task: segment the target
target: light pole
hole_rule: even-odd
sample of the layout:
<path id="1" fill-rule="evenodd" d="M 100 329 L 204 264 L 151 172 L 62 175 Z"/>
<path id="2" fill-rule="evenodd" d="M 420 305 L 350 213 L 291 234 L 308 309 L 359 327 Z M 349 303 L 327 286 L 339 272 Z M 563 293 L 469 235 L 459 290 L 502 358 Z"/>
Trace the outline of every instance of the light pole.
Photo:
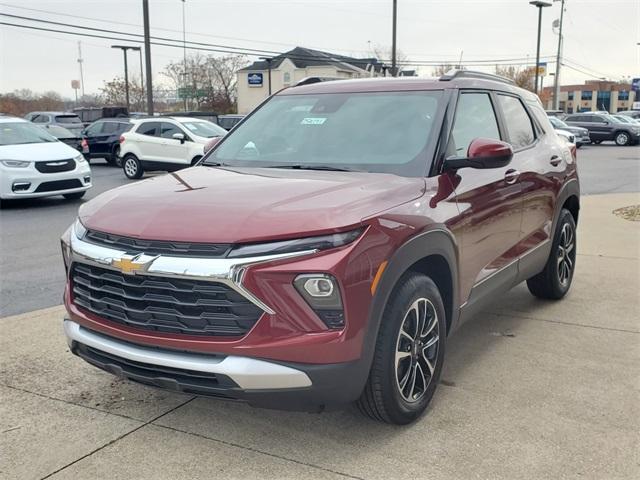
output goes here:
<path id="1" fill-rule="evenodd" d="M 142 0 L 143 4 L 143 22 L 144 38 L 145 58 L 146 80 L 147 113 L 152 116 L 154 112 L 152 82 L 151 52 L 150 49 L 150 35 L 149 12 L 149 7 L 148 0 Z"/>
<path id="2" fill-rule="evenodd" d="M 183 77 L 184 81 L 183 85 L 185 92 L 184 99 L 183 97 L 184 105 L 184 111 L 187 112 L 187 98 L 186 94 L 187 86 L 187 68 L 186 45 L 186 29 L 185 24 L 186 26 L 185 15 L 185 1 L 187 0 L 182 0 L 182 15 L 183 37 L 183 61 L 184 75 Z"/>
<path id="3" fill-rule="evenodd" d="M 397 44 L 396 40 L 397 34 L 397 0 L 393 0 L 392 28 L 392 40 L 391 63 L 392 63 L 391 67 L 392 75 L 393 77 L 397 76 Z"/>
<path id="4" fill-rule="evenodd" d="M 561 0 L 561 10 L 559 24 L 557 56 L 556 61 L 556 71 L 554 81 L 554 85 L 553 110 L 559 110 L 560 82 L 561 56 L 563 39 L 562 32 L 563 26 L 563 22 L 564 6 L 565 0 Z"/>
<path id="5" fill-rule="evenodd" d="M 538 24 L 537 47 L 536 59 L 535 72 L 535 78 L 534 93 L 538 94 L 538 87 L 539 71 L 538 73 L 540 58 L 540 52 L 541 30 L 542 8 L 551 6 L 551 3 L 539 0 L 533 0 L 528 3 L 538 8 Z"/>
<path id="6" fill-rule="evenodd" d="M 259 59 L 266 61 L 268 66 L 268 94 L 270 97 L 272 93 L 271 76 L 271 65 L 273 58 L 271 57 L 259 57 Z"/>
<path id="7" fill-rule="evenodd" d="M 123 51 L 124 63 L 125 83 L 125 87 L 126 101 L 127 111 L 129 110 L 130 106 L 129 90 L 128 77 L 128 72 L 127 51 L 130 50 L 139 51 L 141 47 L 118 45 L 112 45 L 111 48 L 120 49 Z"/>

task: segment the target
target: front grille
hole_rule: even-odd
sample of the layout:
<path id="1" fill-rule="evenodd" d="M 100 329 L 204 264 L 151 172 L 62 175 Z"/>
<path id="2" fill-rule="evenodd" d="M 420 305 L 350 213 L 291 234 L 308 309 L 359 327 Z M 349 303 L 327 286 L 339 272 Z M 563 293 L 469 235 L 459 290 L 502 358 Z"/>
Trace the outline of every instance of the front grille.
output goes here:
<path id="1" fill-rule="evenodd" d="M 141 275 L 126 275 L 116 271 L 88 265 L 75 263 L 72 268 L 71 277 L 74 304 L 102 318 L 121 324 L 152 331 L 193 335 L 224 336 L 240 336 L 246 334 L 262 314 L 262 310 L 231 288 L 221 283 L 215 282 L 179 279 Z"/>
<path id="2" fill-rule="evenodd" d="M 50 161 L 43 161 L 35 162 L 35 167 L 39 172 L 44 173 L 57 173 L 62 172 L 71 171 L 75 169 L 75 161 L 72 159 L 64 159 L 66 160 Z"/>
<path id="3" fill-rule="evenodd" d="M 63 180 L 44 182 L 39 185 L 35 191 L 36 193 L 43 192 L 47 192 L 79 188 L 83 186 L 79 179 L 69 179 L 67 180 Z"/>
<path id="4" fill-rule="evenodd" d="M 150 240 L 145 240 L 90 230 L 88 230 L 84 239 L 92 243 L 112 248 L 116 248 L 132 254 L 137 253 L 145 253 L 149 255 L 173 255 L 186 256 L 209 257 L 217 258 L 226 256 L 231 247 L 231 244 L 214 244 L 181 242 Z"/>

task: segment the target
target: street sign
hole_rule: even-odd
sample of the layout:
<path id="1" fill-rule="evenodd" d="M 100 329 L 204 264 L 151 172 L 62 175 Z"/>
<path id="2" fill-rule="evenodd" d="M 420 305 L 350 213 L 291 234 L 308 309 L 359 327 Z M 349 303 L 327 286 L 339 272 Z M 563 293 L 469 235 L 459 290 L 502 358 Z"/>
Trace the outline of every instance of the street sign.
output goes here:
<path id="1" fill-rule="evenodd" d="M 538 63 L 538 75 L 541 76 L 546 76 L 547 72 L 547 63 L 545 62 L 542 62 Z"/>
<path id="2" fill-rule="evenodd" d="M 71 83 L 71 88 L 74 89 L 79 89 L 80 87 L 80 81 L 78 80 L 72 80 Z"/>
<path id="3" fill-rule="evenodd" d="M 632 90 L 638 92 L 640 91 L 640 78 L 634 78 L 632 79 L 631 88 Z"/>
<path id="4" fill-rule="evenodd" d="M 182 87 L 178 88 L 177 93 L 178 97 L 182 99 L 187 98 L 192 98 L 194 92 L 192 88 L 190 87 Z"/>
<path id="5" fill-rule="evenodd" d="M 263 85 L 263 73 L 259 73 L 255 72 L 257 73 L 250 73 L 247 75 L 248 85 L 250 87 L 262 87 Z"/>

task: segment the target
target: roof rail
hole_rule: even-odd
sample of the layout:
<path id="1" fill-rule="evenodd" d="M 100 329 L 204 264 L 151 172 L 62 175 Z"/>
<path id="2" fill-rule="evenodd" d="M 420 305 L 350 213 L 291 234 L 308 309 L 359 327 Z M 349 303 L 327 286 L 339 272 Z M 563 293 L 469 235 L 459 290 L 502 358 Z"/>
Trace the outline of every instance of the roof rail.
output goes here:
<path id="1" fill-rule="evenodd" d="M 339 80 L 343 80 L 345 78 L 337 77 L 328 77 L 314 76 L 310 76 L 302 79 L 295 84 L 294 87 L 329 81 Z"/>
<path id="2" fill-rule="evenodd" d="M 511 79 L 501 76 L 477 71 L 460 69 L 451 69 L 439 78 L 440 81 L 448 81 L 459 78 L 476 78 L 497 81 L 508 84 L 515 85 L 515 82 Z"/>

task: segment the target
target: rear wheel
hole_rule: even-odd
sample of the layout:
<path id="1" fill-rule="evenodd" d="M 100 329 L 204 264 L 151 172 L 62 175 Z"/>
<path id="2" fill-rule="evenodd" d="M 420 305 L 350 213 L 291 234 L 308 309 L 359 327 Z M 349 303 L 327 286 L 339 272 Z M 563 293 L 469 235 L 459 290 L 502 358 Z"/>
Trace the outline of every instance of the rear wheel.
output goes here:
<path id="1" fill-rule="evenodd" d="M 86 191 L 80 191 L 82 192 L 78 192 L 63 194 L 63 197 L 68 200 L 76 200 L 81 198 L 85 195 Z"/>
<path id="2" fill-rule="evenodd" d="M 134 155 L 130 153 L 126 155 L 123 159 L 123 170 L 127 178 L 132 179 L 138 179 L 142 177 L 144 170 L 142 165 L 138 158 Z"/>
<path id="3" fill-rule="evenodd" d="M 598 145 L 603 141 L 601 140 L 594 140 L 591 142 L 597 145 Z"/>
<path id="4" fill-rule="evenodd" d="M 562 208 L 555 233 L 550 254 L 543 271 L 527 280 L 528 289 L 535 297 L 546 299 L 562 299 L 570 289 L 575 268 L 576 256 L 576 225 L 572 213 Z"/>
<path id="5" fill-rule="evenodd" d="M 107 163 L 112 166 L 122 167 L 122 161 L 119 156 L 120 154 L 120 147 L 121 146 L 117 145 L 113 148 L 111 155 L 107 158 Z"/>
<path id="6" fill-rule="evenodd" d="M 631 140 L 631 139 L 630 135 L 626 132 L 617 132 L 615 136 L 615 143 L 619 146 L 625 146 L 630 144 Z"/>
<path id="7" fill-rule="evenodd" d="M 408 424 L 420 417 L 428 406 L 437 386 L 442 368 L 445 349 L 446 323 L 443 302 L 437 287 L 431 279 L 421 274 L 410 272 L 403 276 L 391 297 L 392 299 L 385 309 L 376 345 L 373 363 L 366 386 L 357 403 L 361 412 L 373 419 L 395 424 Z"/>

